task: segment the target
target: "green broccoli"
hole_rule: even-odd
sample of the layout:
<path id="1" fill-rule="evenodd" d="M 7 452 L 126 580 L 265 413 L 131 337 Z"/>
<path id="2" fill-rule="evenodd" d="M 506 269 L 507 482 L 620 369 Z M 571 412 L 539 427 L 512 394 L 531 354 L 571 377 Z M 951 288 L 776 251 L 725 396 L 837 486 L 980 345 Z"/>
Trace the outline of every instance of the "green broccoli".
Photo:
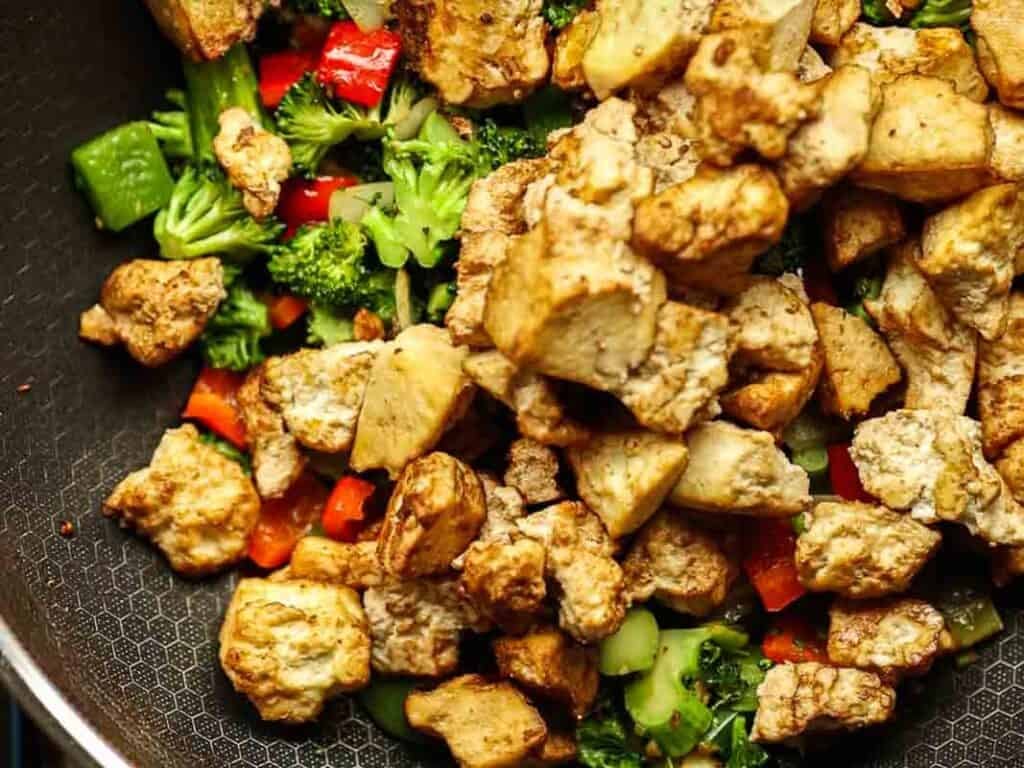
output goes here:
<path id="1" fill-rule="evenodd" d="M 157 215 L 154 225 L 154 236 L 160 245 L 162 257 L 169 259 L 191 259 L 215 254 L 229 259 L 244 260 L 258 253 L 267 252 L 284 230 L 284 226 L 272 217 L 258 222 L 245 210 L 240 193 L 232 187 L 220 172 L 211 168 L 201 171 L 189 166 L 182 174 L 175 186 L 169 204 Z"/>
<path id="2" fill-rule="evenodd" d="M 632 736 L 632 729 L 628 723 L 627 716 L 615 705 L 611 688 L 603 688 L 591 715 L 577 725 L 576 732 L 579 751 L 579 763 L 587 768 L 642 768 L 644 760 L 639 747 L 639 741 Z"/>
<path id="3" fill-rule="evenodd" d="M 962 27 L 968 24 L 972 11 L 972 0 L 927 0 L 916 10 L 910 21 L 911 28 L 942 27 Z"/>
<path id="4" fill-rule="evenodd" d="M 214 448 L 225 457 L 240 464 L 247 474 L 251 474 L 251 464 L 249 456 L 245 453 L 226 440 L 211 432 L 202 430 L 199 437 L 200 441 Z"/>
<path id="5" fill-rule="evenodd" d="M 228 290 L 228 295 L 209 322 L 200 340 L 203 355 L 210 367 L 240 371 L 244 371 L 260 363 L 264 357 L 259 341 L 271 333 L 268 309 L 241 280 L 235 280 Z"/>
<path id="6" fill-rule="evenodd" d="M 770 248 L 757 259 L 754 268 L 755 273 L 777 276 L 790 272 L 797 272 L 805 266 L 812 252 L 812 224 L 806 219 L 794 217 L 785 228 L 780 242 Z"/>
<path id="7" fill-rule="evenodd" d="M 435 111 L 425 121 L 416 139 L 406 141 L 386 140 L 383 159 L 384 169 L 394 184 L 396 210 L 392 212 L 374 206 L 362 221 L 374 244 L 381 262 L 388 267 L 401 268 L 411 255 L 421 267 L 434 267 L 445 256 L 445 243 L 456 235 L 472 183 L 490 170 L 476 145 L 460 139 L 444 117 Z"/>
<path id="8" fill-rule="evenodd" d="M 187 91 L 192 141 L 195 160 L 202 164 L 211 164 L 216 162 L 213 147 L 213 140 L 220 131 L 219 118 L 225 110 L 234 107 L 241 107 L 251 114 L 258 125 L 264 125 L 264 115 L 259 92 L 259 83 L 245 44 L 238 44 L 232 48 L 221 58 L 213 61 L 198 63 L 187 60 L 183 62 Z"/>
<path id="9" fill-rule="evenodd" d="M 862 14 L 865 20 L 869 23 L 876 26 L 889 26 L 897 23 L 897 19 L 887 6 L 885 0 L 862 0 Z"/>
<path id="10" fill-rule="evenodd" d="M 318 15 L 330 19 L 341 20 L 349 18 L 347 11 L 341 0 L 290 0 L 289 4 L 296 12 L 313 15 Z"/>
<path id="11" fill-rule="evenodd" d="M 476 130 L 474 138 L 481 152 L 482 160 L 493 170 L 515 160 L 540 157 L 545 153 L 546 145 L 527 129 L 514 126 L 498 125 L 493 119 L 487 118 Z"/>
<path id="12" fill-rule="evenodd" d="M 385 128 L 381 122 L 379 108 L 372 111 L 344 101 L 338 110 L 314 75 L 309 73 L 289 90 L 283 98 L 276 114 L 278 132 L 289 143 L 295 167 L 307 175 L 315 174 L 322 161 L 333 147 L 353 136 L 362 140 L 371 140 L 384 136 Z"/>
<path id="13" fill-rule="evenodd" d="M 393 316 L 394 272 L 369 265 L 366 239 L 359 226 L 342 220 L 328 223 L 302 227 L 291 240 L 275 249 L 268 265 L 270 276 L 293 292 L 314 302 L 340 309 L 356 309 L 364 307 L 387 317 Z"/>
<path id="14" fill-rule="evenodd" d="M 527 130 L 540 145 L 542 153 L 545 149 L 550 132 L 569 127 L 573 124 L 573 117 L 569 94 L 554 86 L 550 85 L 536 91 L 527 98 L 522 107 L 523 119 Z"/>
<path id="15" fill-rule="evenodd" d="M 166 94 L 166 99 L 180 109 L 168 111 L 155 111 L 148 125 L 157 139 L 166 158 L 170 160 L 190 159 L 194 152 L 186 93 L 179 89 L 171 89 Z"/>
<path id="16" fill-rule="evenodd" d="M 454 301 L 456 294 L 456 285 L 453 281 L 435 284 L 430 292 L 425 309 L 426 315 L 429 322 L 439 324 L 443 323 L 445 315 Z"/>
<path id="17" fill-rule="evenodd" d="M 314 303 L 310 308 L 307 324 L 307 343 L 316 346 L 329 346 L 348 341 L 353 340 L 353 322 L 349 313 L 324 304 Z"/>
<path id="18" fill-rule="evenodd" d="M 589 5 L 589 0 L 545 0 L 543 8 L 543 14 L 545 18 L 554 29 L 560 30 L 567 26 L 577 15 Z"/>

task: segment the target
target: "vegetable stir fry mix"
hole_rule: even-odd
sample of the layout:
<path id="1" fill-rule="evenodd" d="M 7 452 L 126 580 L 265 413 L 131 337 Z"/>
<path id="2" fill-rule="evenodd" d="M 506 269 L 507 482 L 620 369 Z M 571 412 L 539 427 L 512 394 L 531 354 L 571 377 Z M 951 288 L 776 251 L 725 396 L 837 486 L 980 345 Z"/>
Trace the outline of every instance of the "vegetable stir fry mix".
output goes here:
<path id="1" fill-rule="evenodd" d="M 222 672 L 266 720 L 298 725 L 320 718 L 327 700 L 352 693 L 381 728 L 398 739 L 445 749 L 465 768 L 540 766 L 736 768 L 796 765 L 819 744 L 892 718 L 903 683 L 951 659 L 962 665 L 1003 626 L 991 593 L 1024 572 L 1024 294 L 1018 288 L 1024 232 L 1024 39 L 1023 0 L 791 0 L 753 4 L 732 0 L 286 0 L 282 2 L 149 0 L 183 57 L 183 81 L 148 118 L 114 128 L 73 151 L 74 180 L 103 230 L 153 227 L 152 253 L 116 267 L 81 320 L 81 337 L 158 367 L 194 349 L 203 367 L 177 427 L 167 430 L 149 465 L 130 474 L 111 492 L 104 511 L 151 539 L 177 572 L 204 577 L 248 560 L 263 576 L 241 579 L 220 630 Z"/>

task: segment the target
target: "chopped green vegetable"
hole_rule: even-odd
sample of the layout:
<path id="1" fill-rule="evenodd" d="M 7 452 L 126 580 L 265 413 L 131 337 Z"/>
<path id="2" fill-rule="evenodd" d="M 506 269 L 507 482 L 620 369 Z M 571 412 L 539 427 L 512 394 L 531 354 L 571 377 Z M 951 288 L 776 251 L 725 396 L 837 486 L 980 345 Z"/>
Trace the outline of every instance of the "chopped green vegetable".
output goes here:
<path id="1" fill-rule="evenodd" d="M 166 157 L 171 160 L 186 160 L 192 158 L 194 151 L 186 93 L 179 89 L 171 89 L 166 94 L 166 99 L 180 109 L 169 111 L 155 111 L 148 125 L 157 139 Z"/>
<path id="2" fill-rule="evenodd" d="M 957 650 L 967 649 L 1002 631 L 1003 622 L 989 595 L 970 585 L 947 588 L 936 603 L 936 607 L 942 613 Z"/>
<path id="3" fill-rule="evenodd" d="M 443 116 L 434 111 L 425 121 L 416 139 L 406 141 L 386 140 L 383 161 L 385 171 L 394 183 L 396 212 L 387 211 L 375 205 L 364 218 L 363 224 L 372 239 L 381 262 L 388 267 L 401 268 L 411 255 L 420 266 L 427 268 L 437 265 L 445 255 L 445 243 L 455 237 L 472 183 L 488 170 L 476 146 L 461 140 Z"/>
<path id="4" fill-rule="evenodd" d="M 644 672 L 653 666 L 658 649 L 659 631 L 657 621 L 651 612 L 641 607 L 630 610 L 620 628 L 612 635 L 604 639 L 600 645 L 600 673 L 607 676 L 619 676 L 637 672 Z"/>
<path id="5" fill-rule="evenodd" d="M 631 744 L 624 716 L 606 701 L 598 706 L 593 714 L 578 725 L 576 733 L 578 745 L 580 763 L 588 768 L 642 768 L 644 761 L 642 755 Z"/>
<path id="6" fill-rule="evenodd" d="M 499 125 L 491 118 L 484 120 L 475 132 L 474 139 L 480 149 L 482 160 L 493 170 L 516 160 L 541 157 L 545 152 L 545 144 L 526 129 L 514 126 Z"/>
<path id="7" fill-rule="evenodd" d="M 201 171 L 189 166 L 182 174 L 174 188 L 168 206 L 158 214 L 154 224 L 154 236 L 160 245 L 162 257 L 169 259 L 192 259 L 216 254 L 229 259 L 244 261 L 258 253 L 266 253 L 284 230 L 284 226 L 272 217 L 258 222 L 245 210 L 240 192 L 232 187 L 223 174 L 211 167 Z"/>
<path id="8" fill-rule="evenodd" d="M 800 513 L 790 518 L 792 530 L 798 536 L 799 536 L 805 533 L 807 529 L 806 517 L 804 513 Z"/>
<path id="9" fill-rule="evenodd" d="M 307 343 L 318 346 L 329 346 L 353 340 L 353 322 L 349 313 L 319 303 L 315 303 L 311 305 L 307 323 Z"/>
<path id="10" fill-rule="evenodd" d="M 927 0 L 916 10 L 910 21 L 911 28 L 943 27 L 962 27 L 968 23 L 972 12 L 972 0 Z"/>
<path id="11" fill-rule="evenodd" d="M 560 30 L 567 26 L 577 15 L 589 5 L 589 0 L 545 0 L 543 7 L 543 15 L 550 25 L 556 30 Z"/>
<path id="12" fill-rule="evenodd" d="M 248 455 L 230 443 L 211 432 L 205 431 L 200 431 L 200 441 L 206 444 L 210 445 L 227 458 L 238 463 L 242 466 L 246 473 L 251 474 L 251 463 Z"/>
<path id="13" fill-rule="evenodd" d="M 715 707 L 740 712 L 754 712 L 757 708 L 757 688 L 763 680 L 769 664 L 756 648 L 726 648 L 713 640 L 707 640 L 701 645 L 699 661 L 700 679 L 709 687 Z"/>
<path id="14" fill-rule="evenodd" d="M 791 218 L 782 235 L 780 242 L 770 248 L 757 259 L 754 269 L 756 273 L 774 276 L 779 276 L 788 272 L 797 272 L 805 266 L 813 250 L 813 223 L 806 217 L 795 216 Z"/>
<path id="15" fill-rule="evenodd" d="M 339 220 L 328 223 L 302 227 L 290 241 L 275 248 L 267 266 L 273 279 L 286 286 L 294 293 L 319 303 L 339 309 L 367 308 L 389 320 L 394 314 L 394 272 L 370 264 L 366 240 L 358 225 Z"/>
<path id="16" fill-rule="evenodd" d="M 827 476 L 829 463 L 827 451 L 825 445 L 821 445 L 792 452 L 792 462 L 804 469 L 811 478 Z"/>
<path id="17" fill-rule="evenodd" d="M 289 5 L 296 11 L 300 13 L 322 16 L 329 19 L 339 20 L 348 19 L 348 14 L 341 0 L 289 0 Z"/>
<path id="18" fill-rule="evenodd" d="M 767 752 L 758 745 L 749 741 L 746 718 L 738 715 L 731 723 L 728 758 L 725 768 L 758 768 L 767 764 L 770 758 Z"/>
<path id="19" fill-rule="evenodd" d="M 414 680 L 375 678 L 370 685 L 358 694 L 359 700 L 376 724 L 388 735 L 408 742 L 425 743 L 426 739 L 409 725 L 404 712 L 404 704 L 409 694 L 417 686 Z"/>
<path id="20" fill-rule="evenodd" d="M 316 80 L 314 73 L 309 73 L 286 93 L 277 110 L 276 119 L 279 133 L 288 142 L 296 168 L 309 176 L 315 175 L 321 163 L 332 148 L 353 137 L 363 140 L 379 139 L 386 132 L 378 110 L 369 110 L 348 102 L 341 102 L 340 109 Z"/>
<path id="21" fill-rule="evenodd" d="M 77 188 L 82 191 L 95 212 L 98 226 L 114 231 L 120 231 L 154 213 L 169 202 L 174 188 L 174 181 L 154 133 L 146 123 L 136 122 L 124 125 L 107 132 L 78 147 L 72 152 L 71 159 Z"/>
<path id="22" fill-rule="evenodd" d="M 259 92 L 258 80 L 245 45 L 239 44 L 232 48 L 220 59 L 199 63 L 185 59 L 183 65 L 187 87 L 191 132 L 195 159 L 199 162 L 214 162 L 213 140 L 220 131 L 219 118 L 224 111 L 233 107 L 240 107 L 250 113 L 258 125 L 263 125 L 264 117 Z"/>
<path id="23" fill-rule="evenodd" d="M 865 20 L 870 23 L 876 26 L 888 26 L 896 24 L 897 20 L 886 4 L 885 0 L 862 0 L 862 13 Z"/>
<path id="24" fill-rule="evenodd" d="M 536 91 L 527 98 L 522 107 L 523 117 L 527 130 L 544 149 L 550 134 L 554 131 L 569 127 L 573 124 L 569 95 L 557 87 L 549 85 Z"/>
<path id="25" fill-rule="evenodd" d="M 426 317 L 429 322 L 438 324 L 443 323 L 445 315 L 454 301 L 456 294 L 456 286 L 454 282 L 445 282 L 434 285 L 430 292 L 426 306 Z"/>
<path id="26" fill-rule="evenodd" d="M 265 358 L 259 342 L 271 333 L 268 309 L 241 280 L 236 280 L 229 288 L 228 295 L 209 322 L 199 341 L 204 357 L 211 367 L 236 371 L 244 371 L 260 363 Z"/>

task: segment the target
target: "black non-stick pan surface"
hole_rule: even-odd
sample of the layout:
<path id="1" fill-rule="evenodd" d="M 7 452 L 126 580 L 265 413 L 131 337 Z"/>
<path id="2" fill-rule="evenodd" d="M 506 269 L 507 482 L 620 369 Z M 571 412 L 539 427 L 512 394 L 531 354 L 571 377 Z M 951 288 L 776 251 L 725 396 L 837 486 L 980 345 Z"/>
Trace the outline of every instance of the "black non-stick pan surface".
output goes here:
<path id="1" fill-rule="evenodd" d="M 147 768 L 338 766 L 394 767 L 448 765 L 436 753 L 408 750 L 385 737 L 346 699 L 329 706 L 319 725 L 290 731 L 261 724 L 248 704 L 232 692 L 216 661 L 218 626 L 236 575 L 195 583 L 174 576 L 154 549 L 102 518 L 98 510 L 106 494 L 124 474 L 147 463 L 163 429 L 174 424 L 198 365 L 190 359 L 153 372 L 141 369 L 121 353 L 82 345 L 76 338 L 78 313 L 94 301 L 103 277 L 122 259 L 155 256 L 147 225 L 117 237 L 95 231 L 88 209 L 70 189 L 67 160 L 71 147 L 107 128 L 143 116 L 161 104 L 161 93 L 180 79 L 177 55 L 159 36 L 139 0 L 0 0 L 0 523 L 0 672 L 25 705 L 80 760 L 112 768 L 130 764 Z M 845 766 L 1024 766 L 1024 615 L 1020 593 L 1000 596 L 1009 632 L 983 649 L 979 662 L 959 672 L 947 662 L 925 680 L 902 689 L 897 724 L 851 737 L 831 753 L 810 760 L 810 765 Z M 75 527 L 71 539 L 59 533 L 65 520 Z"/>

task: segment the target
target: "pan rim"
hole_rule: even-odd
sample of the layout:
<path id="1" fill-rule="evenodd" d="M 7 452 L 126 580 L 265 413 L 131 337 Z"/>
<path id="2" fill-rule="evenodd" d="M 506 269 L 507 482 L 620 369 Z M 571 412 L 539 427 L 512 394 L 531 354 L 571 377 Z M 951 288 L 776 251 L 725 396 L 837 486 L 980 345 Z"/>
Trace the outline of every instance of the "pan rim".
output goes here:
<path id="1" fill-rule="evenodd" d="M 17 701 L 65 752 L 71 752 L 77 764 L 99 768 L 134 768 L 131 764 L 108 742 L 51 681 L 14 634 L 4 617 L 0 614 L 0 654 L 4 663 L 0 663 L 0 678 Z"/>

